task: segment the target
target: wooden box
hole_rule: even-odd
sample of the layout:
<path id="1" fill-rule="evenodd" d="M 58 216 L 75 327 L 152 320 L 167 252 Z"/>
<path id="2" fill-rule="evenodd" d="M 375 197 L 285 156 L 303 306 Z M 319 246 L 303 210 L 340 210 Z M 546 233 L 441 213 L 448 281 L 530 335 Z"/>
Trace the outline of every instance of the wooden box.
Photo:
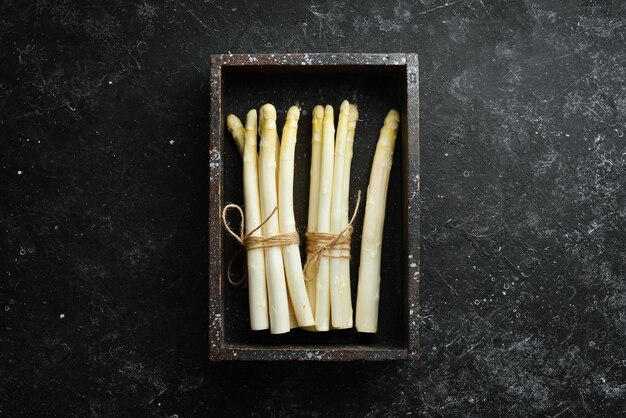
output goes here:
<path id="1" fill-rule="evenodd" d="M 323 360 L 330 361 L 419 359 L 419 282 L 420 278 L 419 151 L 418 56 L 414 54 L 298 54 L 211 55 L 211 93 L 209 155 L 209 356 L 210 360 Z M 401 119 L 389 185 L 382 257 L 379 325 L 377 334 L 360 334 L 354 329 L 318 333 L 295 329 L 284 335 L 271 335 L 268 331 L 254 332 L 249 329 L 247 287 L 232 287 L 226 279 L 226 267 L 239 248 L 237 242 L 222 228 L 221 209 L 229 202 L 243 204 L 242 163 L 233 140 L 225 127 L 225 116 L 232 112 L 243 120 L 248 110 L 269 102 L 275 105 L 278 113 L 277 126 L 280 134 L 288 107 L 297 104 L 302 110 L 299 126 L 295 162 L 294 209 L 300 235 L 304 237 L 307 219 L 311 138 L 311 111 L 316 104 L 332 104 L 337 118 L 339 105 L 345 98 L 359 107 L 360 120 L 357 125 L 351 174 L 350 211 L 355 203 L 357 190 L 361 190 L 365 197 L 376 142 L 386 114 L 392 107 L 400 111 Z M 356 298 L 361 233 L 365 198 L 354 226 L 351 268 L 353 304 Z M 246 263 L 243 256 L 236 265 Z"/>

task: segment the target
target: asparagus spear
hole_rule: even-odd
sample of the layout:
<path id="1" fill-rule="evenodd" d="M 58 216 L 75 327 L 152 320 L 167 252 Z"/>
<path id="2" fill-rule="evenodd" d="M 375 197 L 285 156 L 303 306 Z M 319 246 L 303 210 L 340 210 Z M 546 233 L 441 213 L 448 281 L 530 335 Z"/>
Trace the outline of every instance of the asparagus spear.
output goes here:
<path id="1" fill-rule="evenodd" d="M 337 234 L 341 232 L 342 228 L 342 216 L 343 212 L 342 205 L 344 202 L 343 190 L 344 182 L 344 171 L 346 156 L 346 148 L 350 107 L 349 102 L 345 99 L 341 105 L 339 115 L 335 140 L 335 145 L 333 175 L 331 203 L 330 232 Z M 332 328 L 341 329 L 349 328 L 350 319 L 352 315 L 351 305 L 350 312 L 346 311 L 342 300 L 342 295 L 346 290 L 345 280 L 342 280 L 341 273 L 341 251 L 334 248 L 331 252 L 332 257 L 330 260 L 330 288 L 331 318 Z"/>
<path id="2" fill-rule="evenodd" d="M 243 151 L 244 179 L 244 195 L 246 223 L 246 234 L 249 234 L 262 223 L 258 183 L 258 176 L 257 131 L 257 113 L 254 109 L 249 111 L 246 118 L 245 139 L 245 145 Z M 260 330 L 269 328 L 267 293 L 265 270 L 265 261 L 263 248 L 247 250 L 247 266 L 251 330 Z M 256 229 L 251 236 L 262 236 L 261 229 Z"/>
<path id="3" fill-rule="evenodd" d="M 373 333 L 377 331 L 378 312 L 380 289 L 380 278 L 382 239 L 388 184 L 399 121 L 399 113 L 395 110 L 391 110 L 385 119 L 383 127 L 380 132 L 371 170 L 366 202 L 361 247 L 355 325 L 359 332 Z"/>
<path id="4" fill-rule="evenodd" d="M 321 157 L 322 139 L 322 127 L 324 115 L 324 109 L 321 105 L 317 105 L 313 110 L 312 125 L 312 143 L 311 160 L 310 177 L 309 204 L 307 232 L 317 232 L 317 227 L 319 202 L 320 184 Z M 316 278 L 306 282 L 307 291 L 311 307 L 315 312 L 316 300 Z M 308 259 L 311 254 L 307 254 Z"/>
<path id="5" fill-rule="evenodd" d="M 229 114 L 226 119 L 227 128 L 233 137 L 236 143 L 239 153 L 243 158 L 245 137 L 244 127 L 240 119 L 236 116 L 232 114 Z"/>
<path id="6" fill-rule="evenodd" d="M 353 148 L 356 125 L 358 118 L 358 108 L 354 105 L 350 103 L 350 107 L 346 148 L 343 182 L 342 221 L 341 228 L 342 230 L 348 226 L 349 220 L 349 196 L 351 164 L 353 153 Z M 342 289 L 341 298 L 342 310 L 346 313 L 348 320 L 346 325 L 350 329 L 353 325 L 353 313 L 351 293 L 350 270 L 350 253 L 344 254 L 349 258 L 340 258 L 341 270 L 340 289 Z"/>
<path id="7" fill-rule="evenodd" d="M 272 104 L 264 104 L 261 109 L 262 115 L 262 128 L 259 159 L 259 183 L 261 208 L 263 220 L 268 219 L 263 226 L 263 235 L 267 237 L 279 234 L 279 223 L 277 215 L 270 216 L 277 204 L 276 169 L 276 157 L 278 137 L 276 127 L 276 110 Z M 266 247 L 265 252 L 265 262 L 269 300 L 270 329 L 272 334 L 286 333 L 290 331 L 288 300 L 281 247 Z"/>
<path id="8" fill-rule="evenodd" d="M 245 131 L 239 118 L 233 114 L 228 115 L 226 121 L 228 129 L 239 147 L 242 139 L 240 152 L 243 160 L 243 168 L 245 225 L 246 233 L 258 237 L 263 236 L 260 229 L 255 230 L 261 223 L 261 216 L 258 185 L 258 178 L 257 165 L 258 161 L 257 148 L 257 117 L 256 110 L 252 110 L 247 113 Z M 250 322 L 251 330 L 263 330 L 269 327 L 266 281 L 265 274 L 265 262 L 263 249 L 252 249 L 247 251 L 247 267 L 249 298 Z"/>
<path id="9" fill-rule="evenodd" d="M 335 132 L 333 108 L 329 104 L 325 108 L 323 122 L 322 145 L 322 153 L 320 175 L 320 183 L 317 232 L 330 232 L 330 220 L 333 167 L 334 137 Z M 321 331 L 327 331 L 329 328 L 330 311 L 329 270 L 329 258 L 323 255 L 320 259 L 316 282 L 316 298 L 315 321 L 316 330 Z"/>
<path id="10" fill-rule="evenodd" d="M 298 122 L 301 110 L 296 106 L 292 106 L 288 111 L 286 121 L 283 129 L 280 156 L 280 168 L 278 189 L 279 193 L 279 220 L 281 233 L 297 232 L 293 207 L 294 159 Z M 298 326 L 310 326 L 315 324 L 307 294 L 298 244 L 290 244 L 282 247 L 285 271 L 290 298 L 297 321 Z"/>

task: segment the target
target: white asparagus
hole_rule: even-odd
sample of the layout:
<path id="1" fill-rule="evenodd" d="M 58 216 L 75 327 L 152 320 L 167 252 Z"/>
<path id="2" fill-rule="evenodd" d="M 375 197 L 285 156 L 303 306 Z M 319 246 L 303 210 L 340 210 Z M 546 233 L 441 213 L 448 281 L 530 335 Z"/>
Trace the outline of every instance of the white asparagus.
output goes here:
<path id="1" fill-rule="evenodd" d="M 258 180 L 257 127 L 257 113 L 254 109 L 249 111 L 246 118 L 245 133 L 245 145 L 243 151 L 244 202 L 246 234 L 259 237 L 263 235 L 260 228 L 250 233 L 262 223 L 261 214 Z M 269 324 L 264 250 L 260 248 L 247 250 L 247 267 L 250 315 L 251 330 L 261 330 L 269 328 Z"/>
<path id="2" fill-rule="evenodd" d="M 288 297 L 289 319 L 289 323 L 290 329 L 298 328 L 298 323 L 297 319 L 292 302 L 289 295 L 289 290 L 288 293 Z"/>
<path id="3" fill-rule="evenodd" d="M 322 129 L 324 114 L 324 109 L 321 105 L 317 105 L 313 110 L 312 125 L 311 165 L 310 172 L 309 206 L 308 215 L 307 232 L 316 232 L 317 228 L 319 201 L 320 178 L 321 162 L 322 134 Z M 312 280 L 306 281 L 306 285 L 309 301 L 314 313 L 316 302 L 316 276 Z M 307 254 L 307 259 L 312 255 Z"/>
<path id="4" fill-rule="evenodd" d="M 341 228 L 342 230 L 348 226 L 349 220 L 349 199 L 351 164 L 353 153 L 353 148 L 356 126 L 358 118 L 358 109 L 354 104 L 350 104 L 350 108 L 346 146 L 345 161 L 343 181 L 342 221 Z M 340 258 L 341 269 L 340 286 L 342 290 L 341 296 L 342 310 L 347 314 L 347 328 L 353 327 L 353 312 L 351 292 L 350 269 L 350 258 Z M 349 257 L 351 252 L 347 252 L 345 256 Z"/>
<path id="5" fill-rule="evenodd" d="M 279 234 L 279 222 L 277 214 L 270 216 L 277 204 L 276 169 L 276 155 L 278 138 L 276 126 L 276 110 L 272 104 L 264 104 L 261 109 L 263 115 L 259 159 L 259 184 L 262 219 L 267 221 L 263 226 L 263 236 L 269 237 Z M 272 334 L 286 333 L 290 331 L 288 300 L 281 247 L 266 247 L 265 252 L 265 262 L 269 302 L 270 329 Z"/>
<path id="6" fill-rule="evenodd" d="M 344 180 L 344 171 L 346 155 L 346 147 L 350 107 L 349 102 L 345 99 L 340 106 L 335 141 L 333 176 L 331 202 L 330 232 L 337 234 L 341 232 L 342 228 L 342 216 L 343 212 L 342 207 L 344 200 L 343 192 Z M 350 318 L 353 314 L 350 306 L 350 312 L 345 311 L 343 301 L 342 293 L 346 291 L 345 284 L 341 276 L 341 251 L 336 249 L 332 249 L 329 268 L 331 317 L 331 324 L 334 329 L 342 329 L 349 328 Z"/>
<path id="7" fill-rule="evenodd" d="M 372 165 L 367 194 L 362 237 L 357 295 L 355 324 L 358 332 L 373 333 L 377 331 L 379 301 L 380 293 L 380 278 L 382 241 L 388 185 L 399 121 L 399 113 L 392 109 L 385 118 L 384 125 L 380 132 Z"/>
<path id="8" fill-rule="evenodd" d="M 278 137 L 276 140 L 275 163 L 276 161 L 276 184 L 278 184 L 279 169 L 280 141 Z M 260 108 L 259 115 L 259 124 L 258 128 L 259 130 L 259 134 L 260 136 L 264 125 L 264 118 L 263 113 Z"/>
<path id="9" fill-rule="evenodd" d="M 245 134 L 244 126 L 239 118 L 233 114 L 229 114 L 226 119 L 227 128 L 233 137 L 236 143 L 239 152 L 242 157 L 244 152 Z"/>
<path id="10" fill-rule="evenodd" d="M 298 327 L 298 321 L 296 318 L 296 314 L 293 310 L 293 306 L 289 297 L 289 292 L 287 292 L 287 304 L 289 308 L 289 328 L 293 329 Z M 280 142 L 278 137 L 276 137 L 276 153 L 275 157 L 276 163 L 276 188 L 278 191 L 278 182 L 280 159 Z M 259 136 L 263 127 L 263 112 L 259 112 Z"/>
<path id="11" fill-rule="evenodd" d="M 322 138 L 322 151 L 320 175 L 320 184 L 317 232 L 330 232 L 331 195 L 332 191 L 334 142 L 335 127 L 334 126 L 334 115 L 332 106 L 326 105 L 324 114 Z M 317 277 L 316 290 L 315 326 L 317 331 L 325 331 L 329 330 L 330 322 L 330 301 L 329 278 L 329 258 L 323 255 L 320 259 Z"/>
<path id="12" fill-rule="evenodd" d="M 297 135 L 298 121 L 301 113 L 297 106 L 292 106 L 288 111 L 282 134 L 280 157 L 280 168 L 278 188 L 279 220 L 281 233 L 288 233 L 297 232 L 293 204 L 294 164 L 294 158 Z M 282 247 L 285 272 L 290 299 L 297 321 L 298 326 L 312 326 L 315 322 L 308 298 L 301 261 L 299 244 L 290 244 Z"/>

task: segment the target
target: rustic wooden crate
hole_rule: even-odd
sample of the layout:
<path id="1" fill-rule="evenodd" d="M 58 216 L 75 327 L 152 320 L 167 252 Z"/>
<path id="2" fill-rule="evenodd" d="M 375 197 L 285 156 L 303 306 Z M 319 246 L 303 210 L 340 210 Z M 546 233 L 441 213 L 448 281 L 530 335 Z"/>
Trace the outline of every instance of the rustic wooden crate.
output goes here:
<path id="1" fill-rule="evenodd" d="M 358 360 L 417 360 L 419 356 L 419 288 L 420 270 L 419 173 L 418 58 L 416 54 L 297 54 L 211 55 L 211 81 L 209 189 L 209 356 L 210 360 L 320 360 L 335 361 Z M 376 334 L 360 334 L 354 329 L 317 333 L 296 329 L 287 334 L 271 335 L 269 331 L 253 332 L 249 330 L 247 288 L 233 288 L 226 279 L 226 266 L 238 249 L 236 242 L 223 230 L 220 210 L 229 202 L 243 204 L 241 159 L 225 126 L 225 116 L 233 112 L 243 120 L 247 111 L 269 101 L 276 106 L 280 133 L 288 107 L 297 103 L 302 109 L 298 132 L 295 167 L 294 207 L 299 233 L 304 236 L 308 206 L 311 124 L 311 112 L 315 104 L 331 104 L 337 110 L 343 98 L 358 105 L 360 116 L 355 139 L 351 184 L 351 209 L 358 189 L 366 192 L 376 141 L 386 113 L 393 107 L 400 111 L 401 121 L 389 186 L 382 261 L 379 330 Z M 353 302 L 356 298 L 360 241 L 364 209 L 364 201 L 355 223 L 351 267 Z"/>

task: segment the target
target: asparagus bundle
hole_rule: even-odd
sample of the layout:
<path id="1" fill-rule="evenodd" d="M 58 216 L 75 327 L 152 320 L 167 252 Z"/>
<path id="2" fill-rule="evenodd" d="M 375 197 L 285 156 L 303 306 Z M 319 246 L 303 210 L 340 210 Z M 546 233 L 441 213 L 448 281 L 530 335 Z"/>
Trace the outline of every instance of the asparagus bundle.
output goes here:
<path id="1" fill-rule="evenodd" d="M 388 184 L 399 121 L 399 113 L 395 110 L 391 110 L 386 117 L 379 136 L 372 166 L 367 194 L 361 246 L 355 325 L 359 332 L 373 333 L 377 331 L 380 282 L 382 240 Z"/>
<path id="2" fill-rule="evenodd" d="M 332 106 L 327 105 L 324 112 L 322 136 L 321 158 L 319 186 L 319 204 L 318 209 L 317 232 L 330 232 L 331 199 L 333 175 L 334 136 L 335 132 L 334 121 L 334 114 Z M 330 314 L 330 304 L 329 273 L 330 266 L 328 257 L 320 257 L 316 281 L 316 293 L 315 326 L 317 331 L 325 331 L 329 330 Z"/>
<path id="3" fill-rule="evenodd" d="M 293 208 L 294 159 L 299 109 L 295 106 L 289 108 L 280 143 L 276 126 L 276 109 L 270 104 L 263 105 L 259 111 L 258 130 L 260 137 L 260 151 L 257 155 L 257 115 L 255 110 L 248 111 L 245 128 L 236 116 L 228 114 L 227 125 L 244 160 L 244 185 L 246 236 L 258 238 L 247 248 L 251 329 L 269 329 L 273 334 L 284 333 L 297 326 L 320 331 L 349 328 L 353 326 L 350 280 L 349 246 L 342 237 L 350 226 L 348 214 L 350 173 L 358 109 L 345 101 L 341 104 L 336 132 L 332 106 L 317 106 L 313 109 L 311 172 L 307 231 L 317 234 L 319 252 L 307 253 L 307 258 L 316 257 L 318 265 L 312 281 L 304 281 Z M 392 109 L 386 117 L 379 136 L 370 176 L 363 229 L 356 311 L 356 327 L 359 332 L 376 332 L 377 327 L 382 239 L 388 184 L 399 120 L 399 113 Z"/>
<path id="4" fill-rule="evenodd" d="M 261 224 L 261 216 L 258 184 L 257 161 L 257 115 L 255 109 L 247 113 L 245 132 L 240 120 L 234 115 L 227 115 L 227 126 L 232 135 L 243 158 L 243 170 L 245 213 L 246 223 L 245 221 L 246 234 L 256 237 L 261 237 L 261 231 L 257 226 Z M 247 250 L 247 267 L 249 298 L 250 324 L 252 330 L 262 330 L 269 328 L 267 294 L 265 271 L 265 261 L 263 249 L 257 248 Z"/>
<path id="5" fill-rule="evenodd" d="M 263 226 L 263 236 L 268 237 L 279 235 L 279 224 L 278 217 L 272 214 L 277 204 L 276 170 L 277 166 L 278 138 L 276 126 L 276 110 L 272 104 L 264 104 L 261 109 L 262 116 L 261 125 L 261 137 L 259 159 L 259 186 L 262 217 L 265 222 Z M 264 247 L 265 253 L 265 262 L 269 303 L 269 309 L 270 329 L 272 334 L 286 333 L 290 331 L 288 299 L 281 247 L 275 246 Z"/>
<path id="6" fill-rule="evenodd" d="M 280 166 L 278 187 L 279 195 L 279 221 L 281 233 L 297 233 L 296 228 L 293 205 L 294 158 L 298 120 L 300 115 L 300 111 L 297 106 L 292 106 L 287 113 L 287 118 L 283 130 L 280 153 Z M 283 245 L 282 249 L 285 271 L 291 303 L 297 322 L 297 326 L 312 326 L 315 322 L 309 301 L 305 284 L 298 244 Z"/>

